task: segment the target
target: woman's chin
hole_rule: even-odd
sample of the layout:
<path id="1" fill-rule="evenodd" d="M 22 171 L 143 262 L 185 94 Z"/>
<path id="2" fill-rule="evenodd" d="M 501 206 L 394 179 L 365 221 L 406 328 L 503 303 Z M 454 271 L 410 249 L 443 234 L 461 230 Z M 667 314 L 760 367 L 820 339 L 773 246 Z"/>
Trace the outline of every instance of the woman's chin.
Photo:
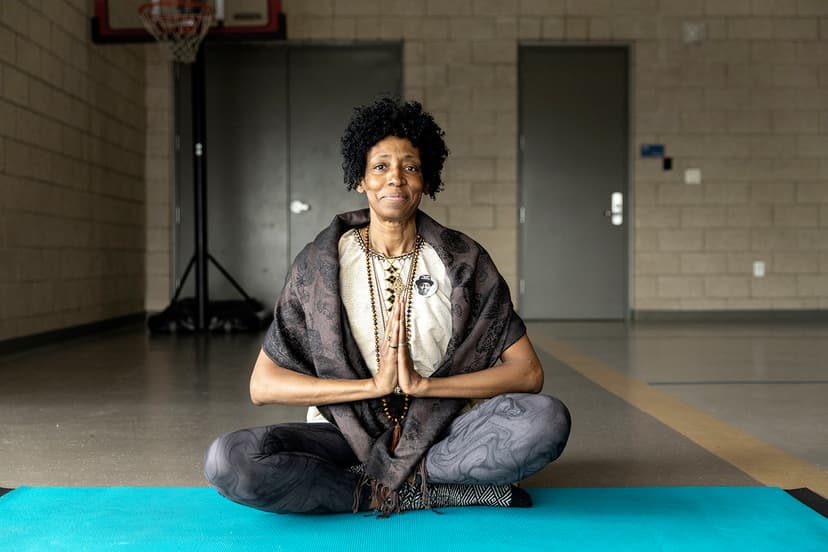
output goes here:
<path id="1" fill-rule="evenodd" d="M 404 203 L 396 204 L 384 204 L 378 208 L 371 207 L 372 214 L 384 220 L 399 222 L 404 222 L 414 217 L 418 206 L 409 202 Z"/>

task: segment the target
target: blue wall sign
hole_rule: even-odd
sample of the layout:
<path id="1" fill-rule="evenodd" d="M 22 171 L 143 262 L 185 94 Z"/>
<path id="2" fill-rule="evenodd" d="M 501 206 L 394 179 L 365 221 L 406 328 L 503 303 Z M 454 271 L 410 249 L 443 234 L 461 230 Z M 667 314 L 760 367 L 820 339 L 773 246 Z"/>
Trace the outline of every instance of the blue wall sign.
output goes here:
<path id="1" fill-rule="evenodd" d="M 642 144 L 640 147 L 640 154 L 642 158 L 663 158 L 665 154 L 665 146 L 662 144 Z"/>

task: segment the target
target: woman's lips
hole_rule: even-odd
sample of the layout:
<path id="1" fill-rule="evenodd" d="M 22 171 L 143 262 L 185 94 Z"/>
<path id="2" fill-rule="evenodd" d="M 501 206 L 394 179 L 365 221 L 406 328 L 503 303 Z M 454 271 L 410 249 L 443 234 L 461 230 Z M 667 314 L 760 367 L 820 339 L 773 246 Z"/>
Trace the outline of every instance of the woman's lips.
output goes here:
<path id="1" fill-rule="evenodd" d="M 384 196 L 383 196 L 382 200 L 383 199 L 396 202 L 403 201 L 407 199 L 407 196 L 403 194 L 389 194 Z"/>

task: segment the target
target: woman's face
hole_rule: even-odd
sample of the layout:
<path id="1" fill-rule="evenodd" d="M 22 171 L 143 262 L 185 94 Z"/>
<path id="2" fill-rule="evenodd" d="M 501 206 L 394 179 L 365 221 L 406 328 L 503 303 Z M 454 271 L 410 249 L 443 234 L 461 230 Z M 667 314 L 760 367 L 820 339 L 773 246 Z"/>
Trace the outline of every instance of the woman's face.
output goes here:
<path id="1" fill-rule="evenodd" d="M 372 216 L 386 221 L 403 222 L 413 217 L 420 203 L 424 190 L 421 161 L 418 149 L 414 147 L 408 139 L 394 136 L 389 136 L 378 142 L 369 150 L 366 159 L 365 175 L 356 188 L 358 192 L 366 194 Z"/>

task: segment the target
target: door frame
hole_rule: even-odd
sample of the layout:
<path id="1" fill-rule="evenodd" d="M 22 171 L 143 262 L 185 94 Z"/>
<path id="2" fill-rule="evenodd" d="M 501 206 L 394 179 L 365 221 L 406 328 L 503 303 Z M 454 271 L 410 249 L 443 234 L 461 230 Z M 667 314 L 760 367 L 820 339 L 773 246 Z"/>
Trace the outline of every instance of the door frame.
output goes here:
<path id="1" fill-rule="evenodd" d="M 634 95 L 635 91 L 634 68 L 636 66 L 635 43 L 627 41 L 601 41 L 519 40 L 518 45 L 517 80 L 518 111 L 517 132 L 518 173 L 517 198 L 518 242 L 517 260 L 518 286 L 518 311 L 520 312 L 524 303 L 525 289 L 523 245 L 525 241 L 524 223 L 522 215 L 524 204 L 523 143 L 523 130 L 521 126 L 523 106 L 520 100 L 520 58 L 523 47 L 534 47 L 567 49 L 572 48 L 600 48 L 605 47 L 624 48 L 627 52 L 627 153 L 628 157 L 624 206 L 626 214 L 627 240 L 626 272 L 627 282 L 625 315 L 623 319 L 612 319 L 627 322 L 632 321 L 635 301 L 635 189 L 634 185 L 635 167 L 635 100 Z M 578 319 L 583 322 L 596 321 L 596 319 Z"/>

